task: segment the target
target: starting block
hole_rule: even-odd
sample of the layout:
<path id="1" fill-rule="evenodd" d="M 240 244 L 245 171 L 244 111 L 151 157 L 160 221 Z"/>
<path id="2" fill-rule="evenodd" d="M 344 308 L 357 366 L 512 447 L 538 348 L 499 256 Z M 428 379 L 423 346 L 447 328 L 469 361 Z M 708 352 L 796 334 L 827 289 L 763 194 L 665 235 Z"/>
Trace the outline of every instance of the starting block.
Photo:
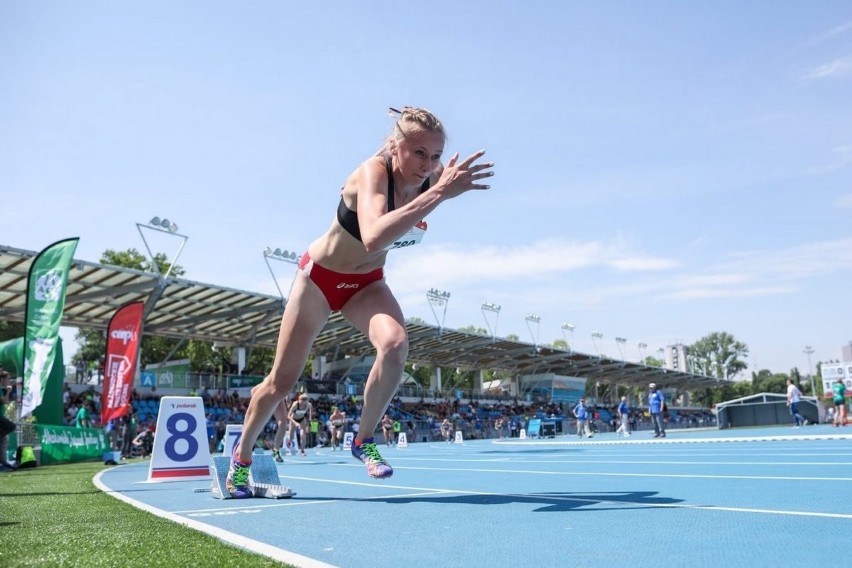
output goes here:
<path id="1" fill-rule="evenodd" d="M 277 471 L 276 465 L 271 455 L 265 454 L 254 454 L 251 466 L 250 483 L 255 497 L 277 499 L 290 498 L 297 494 L 285 486 L 281 485 Z M 214 456 L 212 468 L 213 477 L 211 491 L 214 497 L 221 499 L 232 499 L 226 489 L 225 483 L 230 463 L 230 456 Z"/>

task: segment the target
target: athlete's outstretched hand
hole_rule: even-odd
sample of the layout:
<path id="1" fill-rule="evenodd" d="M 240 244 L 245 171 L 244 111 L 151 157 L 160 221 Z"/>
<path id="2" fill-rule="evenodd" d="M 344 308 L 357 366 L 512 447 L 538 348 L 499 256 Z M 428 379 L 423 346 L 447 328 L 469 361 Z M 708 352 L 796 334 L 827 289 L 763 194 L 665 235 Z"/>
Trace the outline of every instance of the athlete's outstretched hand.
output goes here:
<path id="1" fill-rule="evenodd" d="M 452 198 L 472 189 L 479 190 L 490 189 L 489 185 L 478 183 L 483 179 L 493 175 L 493 163 L 474 163 L 485 154 L 485 150 L 480 150 L 458 163 L 459 154 L 455 152 L 445 167 L 436 185 L 444 185 L 447 197 Z"/>

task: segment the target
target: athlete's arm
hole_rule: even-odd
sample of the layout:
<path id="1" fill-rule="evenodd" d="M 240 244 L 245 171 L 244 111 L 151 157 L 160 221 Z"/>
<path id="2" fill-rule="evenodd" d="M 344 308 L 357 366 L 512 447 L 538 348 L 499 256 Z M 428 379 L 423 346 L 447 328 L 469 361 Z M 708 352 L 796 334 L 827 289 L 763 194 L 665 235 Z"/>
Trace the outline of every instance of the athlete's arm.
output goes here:
<path id="1" fill-rule="evenodd" d="M 474 164 L 485 152 L 479 151 L 458 164 L 458 154 L 452 157 L 446 167 L 437 168 L 441 173 L 436 184 L 428 190 L 419 194 L 411 201 L 390 212 L 387 211 L 387 189 L 388 185 L 387 172 L 382 158 L 374 157 L 362 164 L 357 175 L 357 210 L 362 241 L 368 252 L 377 252 L 385 249 L 435 209 L 443 201 L 457 196 L 471 189 L 487 189 L 488 186 L 476 182 L 480 179 L 492 175 L 491 171 L 485 171 L 493 164 Z"/>

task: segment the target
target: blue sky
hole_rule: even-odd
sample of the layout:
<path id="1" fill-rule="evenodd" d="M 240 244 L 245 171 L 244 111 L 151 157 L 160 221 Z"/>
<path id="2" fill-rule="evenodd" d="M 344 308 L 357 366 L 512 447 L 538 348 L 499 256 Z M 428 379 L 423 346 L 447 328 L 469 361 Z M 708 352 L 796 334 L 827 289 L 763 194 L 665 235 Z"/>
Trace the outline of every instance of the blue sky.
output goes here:
<path id="1" fill-rule="evenodd" d="M 77 258 L 96 262 L 104 249 L 145 248 L 134 223 L 166 215 L 190 238 L 179 260 L 192 280 L 258 292 L 277 293 L 261 252 L 267 246 L 302 250 L 330 225 L 345 176 L 378 147 L 392 126 L 386 107 L 424 106 L 443 118 L 449 134 L 447 153 L 485 149 L 496 167 L 491 189 L 450 200 L 431 214 L 424 244 L 389 255 L 387 278 L 407 315 L 437 323 L 425 294 L 430 287 L 451 292 L 444 325 L 487 327 L 480 306 L 484 301 L 502 305 L 496 332 L 546 344 L 562 337 L 561 323 L 573 323 L 575 349 L 594 354 L 593 329 L 605 335 L 597 345 L 604 354 L 620 355 L 614 337 L 625 337 L 625 358 L 639 359 L 638 342 L 648 343 L 648 355 L 666 344 L 693 342 L 714 331 L 727 331 L 750 347 L 749 369 L 808 370 L 805 344 L 814 346 L 813 362 L 840 358 L 840 347 L 852 338 L 846 318 L 852 311 L 852 8 L 848 1 L 580 2 L 250 2 L 35 2 L 16 0 L 0 3 L 0 194 L 4 210 L 0 243 L 35 251 L 61 238 L 80 236 Z M 177 241 L 152 233 L 152 248 L 172 254 Z M 275 263 L 283 289 L 290 285 L 290 265 Z M 525 315 L 539 314 L 540 324 L 530 330 Z"/>

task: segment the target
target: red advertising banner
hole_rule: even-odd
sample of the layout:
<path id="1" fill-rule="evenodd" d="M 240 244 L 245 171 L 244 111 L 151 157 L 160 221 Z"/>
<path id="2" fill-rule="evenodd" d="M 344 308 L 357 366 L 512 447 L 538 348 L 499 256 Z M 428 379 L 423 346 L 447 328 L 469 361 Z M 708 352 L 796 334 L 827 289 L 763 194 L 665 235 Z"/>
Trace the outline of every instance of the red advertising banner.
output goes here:
<path id="1" fill-rule="evenodd" d="M 105 425 L 109 421 L 120 417 L 126 414 L 131 395 L 139 345 L 144 303 L 134 302 L 121 307 L 113 316 L 108 326 L 107 335 L 103 388 L 101 400 L 101 423 Z"/>

